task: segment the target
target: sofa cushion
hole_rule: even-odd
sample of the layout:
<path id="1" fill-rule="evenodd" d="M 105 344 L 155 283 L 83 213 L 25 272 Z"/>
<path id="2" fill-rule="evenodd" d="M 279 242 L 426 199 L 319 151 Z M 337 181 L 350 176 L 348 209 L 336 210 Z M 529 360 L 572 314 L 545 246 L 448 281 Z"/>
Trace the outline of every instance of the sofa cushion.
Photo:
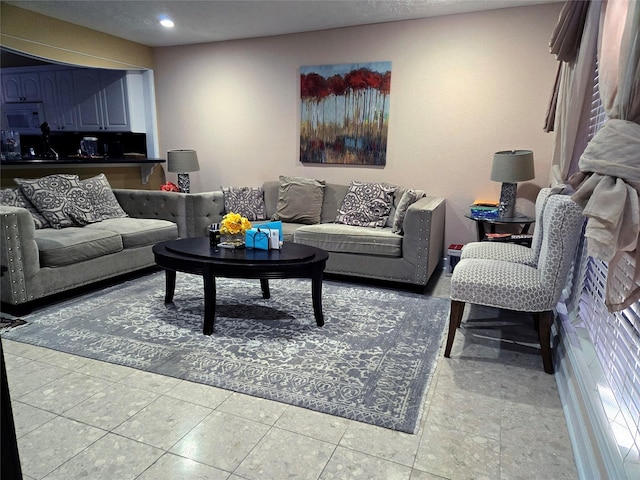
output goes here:
<path id="1" fill-rule="evenodd" d="M 35 227 L 36 229 L 40 229 L 50 227 L 49 223 L 46 219 L 24 195 L 19 187 L 11 187 L 0 190 L 0 205 L 19 207 L 27 209 L 33 218 Z"/>
<path id="2" fill-rule="evenodd" d="M 325 181 L 300 177 L 279 176 L 281 183 L 279 190 L 277 209 L 275 214 L 271 220 L 279 220 L 284 222 L 308 224 L 315 224 L 320 223 L 325 184 Z"/>
<path id="3" fill-rule="evenodd" d="M 306 225 L 299 228 L 293 234 L 295 242 L 320 248 L 330 252 L 336 252 L 397 257 L 402 256 L 402 237 L 391 233 L 391 228 L 375 228 L 336 224 L 318 224 L 316 225 Z"/>
<path id="4" fill-rule="evenodd" d="M 384 227 L 388 219 L 393 200 L 393 194 L 397 187 L 379 183 L 369 183 L 352 181 L 340 207 L 336 218 L 336 222 L 348 225 L 366 227 Z"/>
<path id="5" fill-rule="evenodd" d="M 128 216 L 118 202 L 114 194 L 106 176 L 102 173 L 98 175 L 87 179 L 79 180 L 81 184 L 93 205 L 96 215 L 100 221 L 112 218 L 120 218 Z"/>
<path id="6" fill-rule="evenodd" d="M 225 213 L 238 213 L 246 217 L 250 221 L 265 220 L 266 218 L 263 188 L 259 187 L 221 187 L 224 197 Z"/>
<path id="7" fill-rule="evenodd" d="M 131 218 L 122 218 L 108 219 L 101 222 L 85 226 L 84 229 L 99 230 L 103 230 L 118 233 L 122 238 L 122 243 L 124 248 L 131 248 L 148 245 L 152 245 L 162 241 L 178 239 L 178 229 L 176 224 L 167 220 Z"/>
<path id="8" fill-rule="evenodd" d="M 103 230 L 94 230 L 83 227 L 70 227 L 62 229 L 42 229 L 36 231 L 35 240 L 38 247 L 41 267 L 60 267 L 122 251 L 123 247 L 121 236 L 115 232 Z"/>
<path id="9" fill-rule="evenodd" d="M 81 226 L 101 220 L 96 214 L 92 202 L 81 185 L 77 175 L 61 174 L 55 174 L 36 179 L 28 179 L 18 178 L 14 179 L 29 200 L 55 229 L 73 226 Z"/>

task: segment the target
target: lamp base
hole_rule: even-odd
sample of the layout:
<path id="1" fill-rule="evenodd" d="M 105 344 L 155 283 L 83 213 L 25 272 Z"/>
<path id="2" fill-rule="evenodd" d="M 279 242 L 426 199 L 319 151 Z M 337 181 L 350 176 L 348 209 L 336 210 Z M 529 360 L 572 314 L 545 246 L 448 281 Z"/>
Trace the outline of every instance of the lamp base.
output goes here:
<path id="1" fill-rule="evenodd" d="M 516 199 L 517 183 L 502 183 L 500 199 L 499 206 L 499 216 L 504 218 L 513 217 L 515 213 L 515 203 Z"/>
<path id="2" fill-rule="evenodd" d="M 189 174 L 187 173 L 178 173 L 178 187 L 181 193 L 190 193 L 190 181 Z"/>

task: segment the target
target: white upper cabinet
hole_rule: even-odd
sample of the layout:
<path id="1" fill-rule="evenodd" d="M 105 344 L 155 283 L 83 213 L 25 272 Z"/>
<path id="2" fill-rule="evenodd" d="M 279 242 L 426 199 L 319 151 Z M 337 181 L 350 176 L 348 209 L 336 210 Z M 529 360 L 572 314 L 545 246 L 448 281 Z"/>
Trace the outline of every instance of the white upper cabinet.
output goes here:
<path id="1" fill-rule="evenodd" d="M 2 74 L 2 79 L 3 101 L 8 103 L 11 102 L 38 102 L 42 100 L 40 88 L 40 81 L 38 72 L 31 72 L 27 73 L 16 73 Z"/>
<path id="2" fill-rule="evenodd" d="M 40 80 L 45 119 L 52 131 L 73 131 L 77 130 L 76 112 L 74 100 L 74 90 L 72 72 L 71 70 L 56 71 L 55 70 L 40 73 Z"/>
<path id="3" fill-rule="evenodd" d="M 126 72 L 109 70 L 101 70 L 100 75 L 104 127 L 109 130 L 130 130 L 129 111 L 129 103 L 127 93 L 127 79 Z"/>
<path id="4" fill-rule="evenodd" d="M 78 129 L 84 131 L 130 131 L 126 79 L 126 73 L 121 71 L 80 69 L 73 71 L 73 80 L 75 88 L 75 97 L 77 112 Z"/>
<path id="5" fill-rule="evenodd" d="M 1 70 L 0 75 L 2 89 L 0 99 L 3 103 L 34 102 L 42 102 L 44 118 L 52 131 L 115 132 L 131 132 L 134 125 L 139 132 L 145 132 L 145 116 L 137 112 L 145 107 L 144 96 L 135 92 L 143 89 L 139 74 L 129 74 L 125 71 L 102 69 L 78 68 L 59 66 L 51 67 L 19 67 Z M 132 110 L 129 101 L 140 103 L 139 109 L 137 103 Z M 129 76 L 133 80 L 131 86 L 127 85 Z"/>

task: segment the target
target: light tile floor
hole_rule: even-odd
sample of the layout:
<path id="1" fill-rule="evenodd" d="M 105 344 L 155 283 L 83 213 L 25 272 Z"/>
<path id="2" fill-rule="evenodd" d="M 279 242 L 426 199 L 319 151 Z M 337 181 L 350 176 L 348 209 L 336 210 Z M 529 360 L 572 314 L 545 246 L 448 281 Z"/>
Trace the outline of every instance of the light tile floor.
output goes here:
<path id="1" fill-rule="evenodd" d="M 425 404 L 419 431 L 414 436 L 278 403 L 7 340 L 3 344 L 24 479 L 71 480 L 238 479 L 368 479 L 400 480 L 473 479 L 527 480 L 536 479 L 577 479 L 577 472 L 554 376 L 543 373 L 538 350 L 515 342 L 516 338 L 535 343 L 529 319 L 486 308 L 466 308 L 464 325 L 457 334 L 451 359 L 440 358 Z M 429 290 L 430 295 L 448 296 L 448 278 L 442 275 Z"/>

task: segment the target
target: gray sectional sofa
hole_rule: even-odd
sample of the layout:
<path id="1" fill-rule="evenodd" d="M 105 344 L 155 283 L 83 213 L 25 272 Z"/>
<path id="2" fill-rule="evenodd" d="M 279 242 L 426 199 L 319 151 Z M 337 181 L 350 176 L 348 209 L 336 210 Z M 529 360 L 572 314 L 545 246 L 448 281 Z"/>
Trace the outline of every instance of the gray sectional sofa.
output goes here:
<path id="1" fill-rule="evenodd" d="M 225 213 L 224 191 L 189 194 L 159 191 L 113 189 L 117 201 L 128 217 L 112 218 L 81 226 L 36 229 L 30 210 L 17 206 L 0 205 L 0 262 L 3 272 L 0 282 L 2 304 L 17 306 L 78 287 L 156 265 L 151 248 L 159 241 L 207 235 L 210 224 L 220 222 Z M 400 232 L 393 233 L 393 225 L 404 188 L 398 187 L 395 193 L 389 219 L 381 229 L 333 223 L 348 189 L 348 185 L 326 184 L 321 202 L 320 222 L 314 225 L 283 221 L 284 240 L 320 247 L 330 252 L 325 272 L 350 276 L 398 282 L 415 286 L 425 286 L 443 255 L 445 199 L 426 196 L 417 200 L 406 209 Z M 266 181 L 262 186 L 266 218 L 272 218 L 278 211 L 280 181 Z"/>

